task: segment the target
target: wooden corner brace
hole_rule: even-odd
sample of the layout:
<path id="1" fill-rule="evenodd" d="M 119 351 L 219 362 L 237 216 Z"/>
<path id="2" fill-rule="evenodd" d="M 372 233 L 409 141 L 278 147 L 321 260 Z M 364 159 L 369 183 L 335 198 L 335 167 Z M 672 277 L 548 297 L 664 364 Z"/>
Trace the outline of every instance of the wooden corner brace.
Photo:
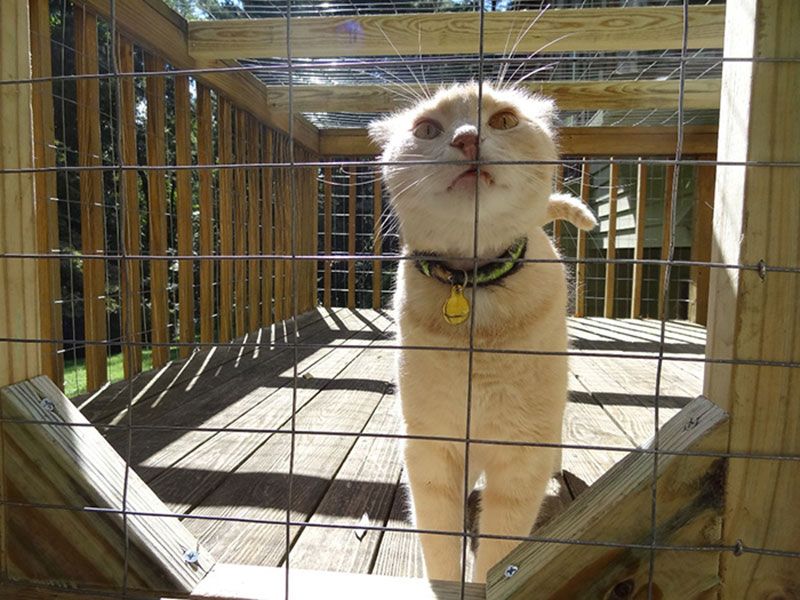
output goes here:
<path id="1" fill-rule="evenodd" d="M 125 530 L 127 526 L 127 587 L 132 590 L 189 593 L 215 563 L 176 517 L 146 516 L 171 512 L 130 468 L 127 472 L 127 519 L 121 514 L 126 470 L 126 463 L 46 375 L 39 377 L 0 389 L 0 457 L 3 475 L 0 490 L 0 536 L 2 540 L 3 578 L 13 581 L 42 583 L 63 586 L 120 590 L 125 576 Z"/>
<path id="2" fill-rule="evenodd" d="M 651 551 L 654 457 L 652 453 L 632 452 L 614 466 L 552 521 L 533 533 L 539 538 L 562 541 L 524 542 L 490 571 L 487 582 L 487 599 L 521 599 L 526 598 L 615 600 L 647 598 Z M 653 599 L 713 597 L 713 591 L 719 584 L 719 551 L 727 457 L 671 454 L 658 454 L 656 477 L 655 546 L 653 573 Z M 726 433 L 727 414 L 707 399 L 701 397 L 694 400 L 662 427 L 659 437 L 659 451 L 680 452 L 720 447 L 719 441 Z M 509 565 L 515 565 L 518 571 L 507 577 Z"/>

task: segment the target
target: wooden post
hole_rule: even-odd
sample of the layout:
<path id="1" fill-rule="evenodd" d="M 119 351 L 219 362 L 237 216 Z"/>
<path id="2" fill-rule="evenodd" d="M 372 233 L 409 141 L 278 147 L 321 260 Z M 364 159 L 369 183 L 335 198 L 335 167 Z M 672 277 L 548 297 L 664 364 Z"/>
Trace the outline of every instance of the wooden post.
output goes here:
<path id="1" fill-rule="evenodd" d="M 187 76 L 178 76 L 174 78 L 175 92 L 175 116 L 176 160 L 177 166 L 188 166 L 192 164 L 190 135 L 191 129 L 191 110 L 189 90 L 189 81 Z M 191 171 L 178 169 L 176 173 L 176 185 L 177 189 L 176 210 L 178 255 L 189 256 L 193 254 L 193 232 Z M 180 260 L 178 265 L 179 333 L 179 341 L 183 344 L 190 344 L 194 342 L 194 293 L 193 260 Z M 191 353 L 193 348 L 189 345 L 180 345 L 179 356 L 186 359 Z"/>
<path id="2" fill-rule="evenodd" d="M 612 162 L 609 167 L 609 220 L 607 246 L 606 258 L 607 260 L 605 274 L 604 307 L 604 318 L 613 318 L 614 316 L 616 274 L 616 263 L 612 262 L 616 259 L 617 206 L 618 192 L 618 184 L 619 164 Z"/>
<path id="3" fill-rule="evenodd" d="M 374 230 L 373 234 L 374 244 L 373 252 L 377 255 L 381 255 L 383 242 L 382 237 L 382 185 L 380 176 L 376 174 L 373 190 L 373 208 Z M 372 308 L 376 310 L 380 309 L 382 305 L 382 262 L 376 259 L 373 263 L 373 285 Z"/>
<path id="4" fill-rule="evenodd" d="M 36 262 L 31 259 L 0 258 L 0 337 L 36 339 L 42 337 L 41 314 L 34 300 L 39 297 L 39 282 Z M 37 251 L 36 228 L 35 178 L 33 173 L 0 173 L 0 253 L 33 253 Z M 30 84 L 10 85 L 0 85 L 0 168 L 30 168 L 34 167 L 32 92 Z M 31 75 L 29 24 L 28 6 L 26 2 L 0 2 L 0 80 L 29 79 Z M 42 370 L 42 355 L 36 344 L 20 342 L 0 342 L 0 385 L 6 385 L 40 374 Z M 3 519 L 0 519 L 0 538 L 2 538 Z"/>
<path id="5" fill-rule="evenodd" d="M 673 189 L 673 182 L 675 170 L 675 165 L 668 165 L 665 170 L 664 189 L 664 198 L 662 222 L 661 251 L 660 257 L 662 261 L 668 260 L 672 225 Z M 661 264 L 659 269 L 658 292 L 658 309 L 657 314 L 659 319 L 669 318 L 669 313 L 668 304 L 664 304 L 664 292 L 669 290 L 670 282 L 665 279 L 667 270 L 665 264 Z"/>
<path id="6" fill-rule="evenodd" d="M 695 170 L 695 194 L 693 236 L 691 255 L 691 261 L 706 262 L 711 259 L 711 247 L 716 166 L 712 165 L 698 165 Z M 709 267 L 693 266 L 690 269 L 689 303 L 688 314 L 689 320 L 702 325 L 707 325 L 709 280 Z M 705 156 L 701 159 L 713 159 L 714 157 Z"/>
<path id="7" fill-rule="evenodd" d="M 237 167 L 234 171 L 235 196 L 234 205 L 234 233 L 235 253 L 239 258 L 246 254 L 247 203 L 246 174 L 244 167 Z M 239 259 L 234 262 L 235 284 L 235 329 L 237 338 L 247 333 L 246 307 L 247 303 L 247 273 L 246 264 L 243 260 Z M 241 164 L 246 163 L 246 123 L 245 112 L 235 108 L 235 162 Z"/>
<path id="8" fill-rule="evenodd" d="M 199 168 L 199 224 L 200 232 L 199 247 L 201 256 L 211 256 L 213 252 L 213 190 L 212 171 L 208 168 Z M 202 84 L 197 83 L 197 147 L 198 165 L 209 166 L 213 164 L 212 113 L 210 90 Z M 214 260 L 208 258 L 200 261 L 200 339 L 205 345 L 214 341 L 213 315 L 214 311 Z"/>
<path id="9" fill-rule="evenodd" d="M 56 163 L 52 84 L 48 79 L 33 85 L 34 163 L 36 167 L 54 167 Z M 40 253 L 46 254 L 59 250 L 58 212 L 55 200 L 57 194 L 56 173 L 51 171 L 36 172 L 36 198 L 37 248 Z M 59 260 L 39 259 L 38 263 L 39 271 L 39 297 L 41 326 L 44 338 L 59 339 L 63 336 L 61 303 L 57 301 L 61 298 Z M 48 0 L 30 0 L 31 54 L 32 75 L 36 78 L 46 78 L 52 76 L 51 57 L 50 15 Z M 58 343 L 41 343 L 43 372 L 59 385 L 63 385 L 63 358 L 59 351 L 64 345 Z"/>
<path id="10" fill-rule="evenodd" d="M 107 337 L 105 291 L 105 261 L 100 259 L 84 259 L 83 265 L 84 336 L 86 341 L 85 358 L 88 392 L 97 389 L 107 380 L 106 361 L 106 349 L 102 344 Z M 78 162 L 81 167 L 101 167 L 101 156 L 99 79 L 89 77 L 77 80 L 78 145 L 79 149 Z M 81 237 L 81 251 L 88 256 L 105 254 L 104 226 L 104 201 L 102 172 L 98 170 L 88 170 L 80 172 Z M 97 18 L 77 5 L 74 10 L 75 24 L 76 74 L 81 75 L 96 75 L 98 71 Z"/>
<path id="11" fill-rule="evenodd" d="M 257 256 L 261 253 L 260 242 L 261 236 L 260 209 L 262 205 L 259 173 L 257 167 L 252 167 L 247 170 L 248 188 L 248 253 L 251 257 L 248 266 L 248 277 L 249 331 L 254 332 L 258 329 L 261 316 L 261 283 L 260 262 Z M 247 122 L 248 133 L 247 140 L 247 163 L 252 164 L 258 163 L 258 151 L 260 126 L 252 116 L 248 115 Z"/>
<path id="12" fill-rule="evenodd" d="M 150 270 L 151 274 L 150 288 L 151 304 L 151 338 L 154 345 L 152 351 L 153 368 L 159 368 L 165 365 L 169 359 L 168 300 L 167 292 L 168 274 L 168 262 L 164 260 L 151 260 Z M 165 135 L 165 79 L 161 76 L 148 76 L 146 80 L 147 120 L 147 161 L 149 166 L 164 167 L 166 160 Z M 151 169 L 147 174 L 149 213 L 150 256 L 163 257 L 167 255 L 167 217 L 165 172 Z M 165 66 L 162 60 L 146 52 L 145 57 L 145 70 L 150 71 L 163 71 Z"/>
<path id="13" fill-rule="evenodd" d="M 639 158 L 637 169 L 637 187 L 635 233 L 636 237 L 634 259 L 640 261 L 644 259 L 644 245 L 646 226 L 648 165 Z M 641 309 L 643 274 L 643 263 L 633 263 L 631 309 L 630 318 L 636 319 L 641 317 Z"/>
<path id="14" fill-rule="evenodd" d="M 142 347 L 138 345 L 141 341 L 142 323 L 141 266 L 140 260 L 128 260 L 125 266 L 121 289 L 122 293 L 120 301 L 122 336 L 128 343 L 123 343 L 123 372 L 126 379 L 142 371 Z M 123 77 L 118 81 L 121 87 L 120 98 L 120 120 L 119 127 L 121 138 L 121 159 L 123 165 L 138 165 L 135 116 L 136 105 L 134 79 L 130 77 Z M 123 229 L 127 255 L 141 255 L 141 236 L 138 177 L 136 171 L 126 170 L 122 172 L 121 185 L 124 191 L 125 204 L 123 217 L 124 223 Z M 121 72 L 134 73 L 133 45 L 126 37 L 118 36 L 118 62 Z"/>
<path id="15" fill-rule="evenodd" d="M 586 255 L 587 233 L 582 230 L 578 230 L 576 253 L 577 260 L 575 274 L 575 317 L 581 317 L 585 316 L 586 272 L 586 263 L 584 262 Z M 589 205 L 590 197 L 590 165 L 584 157 L 581 167 L 580 197 L 585 204 Z"/>
<path id="16" fill-rule="evenodd" d="M 325 255 L 330 255 L 332 251 L 332 171 L 330 167 L 325 167 L 323 172 L 324 174 L 324 219 L 323 223 L 324 227 L 324 235 L 323 246 Z M 331 307 L 331 260 L 324 260 L 323 287 L 323 305 L 327 308 Z"/>
<path id="17" fill-rule="evenodd" d="M 356 230 L 357 190 L 357 167 L 351 167 L 349 172 L 348 191 L 348 268 L 348 284 L 347 307 L 353 310 L 356 306 L 356 263 L 353 259 L 356 253 Z"/>
<path id="18" fill-rule="evenodd" d="M 735 453 L 800 456 L 800 368 L 741 363 L 735 361 L 800 361 L 800 280 L 797 273 L 714 268 L 711 273 L 707 357 L 711 360 L 734 360 L 732 364 L 707 362 L 704 383 L 706 396 L 731 413 L 729 438 L 720 447 Z M 755 161 L 798 163 L 800 159 L 800 120 L 792 117 L 800 92 L 800 37 L 796 34 L 800 16 L 800 3 L 781 0 L 729 0 L 726 6 L 725 57 L 734 59 L 723 64 L 718 159 L 721 163 Z M 789 557 L 748 552 L 748 548 L 800 551 L 800 519 L 796 516 L 800 500 L 800 462 L 750 459 L 731 460 L 727 481 L 723 527 L 723 544 L 734 545 L 740 539 L 745 551 L 739 556 L 727 551 L 721 555 L 722 600 L 745 598 L 790 598 L 798 593 L 798 559 Z M 711 260 L 731 264 L 796 267 L 800 266 L 800 211 L 798 204 L 800 169 L 796 166 L 718 166 L 716 178 Z"/>
<path id="19" fill-rule="evenodd" d="M 277 169 L 276 176 L 275 197 L 274 201 L 275 207 L 274 230 L 275 255 L 286 255 L 285 235 L 286 231 L 285 214 L 284 207 L 287 201 L 286 169 Z M 280 323 L 284 318 L 284 287 L 285 259 L 276 259 L 274 263 L 274 307 L 275 321 Z M 286 139 L 280 135 L 276 140 L 274 146 L 274 162 L 281 162 L 286 160 Z"/>
<path id="20" fill-rule="evenodd" d="M 232 202 L 233 186 L 233 174 L 230 168 L 224 167 L 219 170 L 219 219 L 220 253 L 223 257 L 233 255 L 233 206 Z M 219 342 L 229 342 L 232 338 L 233 284 L 233 265 L 231 260 L 222 258 L 220 264 L 219 313 Z M 231 104 L 222 96 L 218 96 L 218 162 L 222 165 L 232 164 L 232 137 Z"/>
<path id="21" fill-rule="evenodd" d="M 273 169 L 265 166 L 262 171 L 262 254 L 270 254 L 274 253 L 273 239 Z M 273 259 L 268 259 L 263 261 L 262 271 L 263 275 L 262 304 L 262 325 L 267 326 L 273 322 Z M 273 157 L 272 132 L 265 126 L 261 126 L 261 137 L 262 159 L 264 163 L 272 163 Z"/>

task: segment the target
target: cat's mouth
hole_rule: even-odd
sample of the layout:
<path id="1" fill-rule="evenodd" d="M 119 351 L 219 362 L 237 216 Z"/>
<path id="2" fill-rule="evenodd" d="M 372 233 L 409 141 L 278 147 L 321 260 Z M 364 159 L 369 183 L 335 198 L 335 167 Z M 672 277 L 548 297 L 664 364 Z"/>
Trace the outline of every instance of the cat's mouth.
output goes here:
<path id="1" fill-rule="evenodd" d="M 451 191 L 457 186 L 459 187 L 473 185 L 478 175 L 478 169 L 474 167 L 464 171 L 455 178 L 450 184 L 446 190 Z M 484 167 L 480 171 L 480 179 L 488 185 L 491 185 L 495 182 L 492 176 Z"/>

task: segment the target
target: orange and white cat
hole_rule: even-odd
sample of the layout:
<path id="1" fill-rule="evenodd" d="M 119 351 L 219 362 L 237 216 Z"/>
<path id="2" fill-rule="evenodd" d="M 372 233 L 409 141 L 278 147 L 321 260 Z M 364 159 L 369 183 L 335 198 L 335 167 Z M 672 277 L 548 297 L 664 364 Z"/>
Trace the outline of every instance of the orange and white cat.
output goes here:
<path id="1" fill-rule="evenodd" d="M 398 326 L 398 384 L 406 430 L 410 436 L 438 436 L 449 440 L 407 440 L 404 455 L 411 489 L 415 525 L 422 530 L 445 532 L 420 534 L 428 578 L 460 580 L 465 499 L 481 474 L 485 475 L 479 522 L 480 539 L 472 580 L 484 582 L 487 571 L 519 542 L 490 536 L 527 536 L 535 520 L 548 482 L 559 462 L 562 420 L 567 394 L 567 289 L 564 269 L 542 225 L 555 218 L 567 218 L 586 230 L 597 224 L 591 212 L 576 198 L 551 193 L 557 151 L 553 102 L 521 90 L 483 84 L 480 135 L 478 139 L 478 84 L 470 83 L 447 87 L 409 109 L 373 123 L 369 132 L 383 150 L 383 173 L 408 259 L 400 262 L 394 305 Z M 472 280 L 475 255 L 481 274 L 477 282 Z M 534 161 L 522 164 L 494 164 L 490 161 Z M 470 438 L 466 475 L 467 445 L 459 439 Z M 545 262 L 515 261 L 521 256 Z M 501 442 L 544 444 L 536 447 Z M 445 315 L 456 307 L 462 315 Z M 418 161 L 441 161 L 437 164 L 422 164 Z"/>

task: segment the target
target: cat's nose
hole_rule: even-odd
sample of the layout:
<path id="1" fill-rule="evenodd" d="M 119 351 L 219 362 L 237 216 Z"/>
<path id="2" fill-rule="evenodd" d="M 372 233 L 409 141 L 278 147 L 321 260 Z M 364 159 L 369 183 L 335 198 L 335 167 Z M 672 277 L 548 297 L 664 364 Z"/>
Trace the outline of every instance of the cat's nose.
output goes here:
<path id="1" fill-rule="evenodd" d="M 478 153 L 478 136 L 476 128 L 469 126 L 464 126 L 457 129 L 450 146 L 460 149 L 467 159 L 476 161 Z"/>

